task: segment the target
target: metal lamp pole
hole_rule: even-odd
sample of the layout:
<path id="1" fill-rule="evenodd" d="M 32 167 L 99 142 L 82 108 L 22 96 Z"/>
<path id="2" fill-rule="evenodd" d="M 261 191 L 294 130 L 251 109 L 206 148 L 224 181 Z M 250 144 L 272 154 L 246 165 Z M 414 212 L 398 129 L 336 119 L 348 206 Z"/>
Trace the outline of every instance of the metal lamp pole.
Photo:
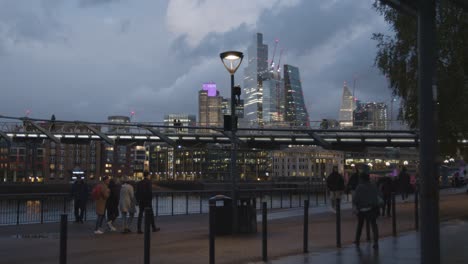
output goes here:
<path id="1" fill-rule="evenodd" d="M 231 144 L 231 152 L 230 171 L 232 195 L 233 211 L 233 233 L 237 233 L 238 229 L 238 214 L 237 205 L 238 201 L 237 190 L 237 154 L 236 133 L 237 128 L 236 117 L 236 109 L 234 89 L 234 75 L 232 72 L 231 77 L 231 137 L 232 135 Z"/>
<path id="2" fill-rule="evenodd" d="M 231 76 L 231 122 L 230 126 L 231 136 L 231 150 L 230 173 L 231 182 L 232 200 L 232 206 L 233 204 L 232 213 L 233 220 L 232 223 L 232 229 L 233 233 L 238 233 L 238 207 L 237 174 L 237 153 L 236 132 L 237 128 L 236 111 L 236 95 L 234 87 L 234 74 L 239 67 L 242 61 L 243 57 L 243 53 L 236 51 L 228 51 L 220 54 L 220 57 L 224 65 L 230 74 Z"/>

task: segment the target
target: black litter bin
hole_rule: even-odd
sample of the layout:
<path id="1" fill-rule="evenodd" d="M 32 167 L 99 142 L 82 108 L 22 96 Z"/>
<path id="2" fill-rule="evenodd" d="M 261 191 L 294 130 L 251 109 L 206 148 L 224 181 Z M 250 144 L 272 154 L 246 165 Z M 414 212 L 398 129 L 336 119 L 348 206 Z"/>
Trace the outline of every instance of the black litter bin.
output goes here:
<path id="1" fill-rule="evenodd" d="M 239 233 L 249 234 L 250 233 L 257 233 L 257 226 L 256 201 L 255 197 L 241 197 L 239 200 L 238 210 L 239 222 Z"/>
<path id="2" fill-rule="evenodd" d="M 217 195 L 210 198 L 209 201 L 210 205 L 210 210 L 214 210 L 214 229 L 215 235 L 225 235 L 232 234 L 232 200 L 230 197 L 222 195 Z"/>

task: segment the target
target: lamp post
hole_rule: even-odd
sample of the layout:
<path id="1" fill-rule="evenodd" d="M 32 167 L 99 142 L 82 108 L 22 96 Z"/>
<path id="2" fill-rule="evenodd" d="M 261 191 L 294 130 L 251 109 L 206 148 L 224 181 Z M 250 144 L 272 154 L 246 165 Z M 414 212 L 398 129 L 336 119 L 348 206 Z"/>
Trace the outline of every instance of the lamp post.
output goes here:
<path id="1" fill-rule="evenodd" d="M 238 220 L 237 205 L 238 201 L 237 192 L 237 146 L 235 136 L 237 128 L 236 107 L 236 100 L 235 98 L 236 94 L 234 86 L 234 74 L 237 70 L 242 62 L 243 56 L 243 52 L 233 51 L 228 51 L 220 54 L 220 57 L 225 67 L 231 75 L 231 116 L 230 120 L 231 140 L 231 150 L 230 173 L 231 182 L 232 200 L 233 208 L 232 215 L 233 219 L 232 224 L 233 224 L 232 229 L 233 233 L 237 233 L 238 229 Z"/>

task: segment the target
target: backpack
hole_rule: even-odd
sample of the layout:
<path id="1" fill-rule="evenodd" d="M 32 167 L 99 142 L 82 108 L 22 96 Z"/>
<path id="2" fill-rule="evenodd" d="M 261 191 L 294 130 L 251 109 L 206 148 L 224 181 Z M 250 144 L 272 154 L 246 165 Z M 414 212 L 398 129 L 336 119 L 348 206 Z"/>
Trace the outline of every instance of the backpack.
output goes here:
<path id="1" fill-rule="evenodd" d="M 99 199 L 101 196 L 101 188 L 102 188 L 101 184 L 97 184 L 99 185 L 96 185 L 93 189 L 91 193 L 91 197 L 95 200 Z"/>

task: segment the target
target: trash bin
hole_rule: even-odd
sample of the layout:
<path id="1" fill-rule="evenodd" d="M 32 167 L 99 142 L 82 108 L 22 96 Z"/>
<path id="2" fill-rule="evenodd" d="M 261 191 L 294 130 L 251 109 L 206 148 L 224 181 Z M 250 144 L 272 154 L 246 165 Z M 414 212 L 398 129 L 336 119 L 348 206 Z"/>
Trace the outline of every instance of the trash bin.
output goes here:
<path id="1" fill-rule="evenodd" d="M 214 210 L 214 225 L 215 225 L 214 229 L 215 235 L 225 235 L 232 234 L 232 200 L 230 197 L 223 195 L 217 195 L 210 198 L 209 201 L 210 205 L 213 204 L 210 207 L 210 210 Z"/>
<path id="2" fill-rule="evenodd" d="M 256 197 L 239 197 L 238 211 L 239 221 L 238 220 L 239 228 L 239 233 L 249 234 L 257 232 L 257 224 L 256 201 Z"/>

